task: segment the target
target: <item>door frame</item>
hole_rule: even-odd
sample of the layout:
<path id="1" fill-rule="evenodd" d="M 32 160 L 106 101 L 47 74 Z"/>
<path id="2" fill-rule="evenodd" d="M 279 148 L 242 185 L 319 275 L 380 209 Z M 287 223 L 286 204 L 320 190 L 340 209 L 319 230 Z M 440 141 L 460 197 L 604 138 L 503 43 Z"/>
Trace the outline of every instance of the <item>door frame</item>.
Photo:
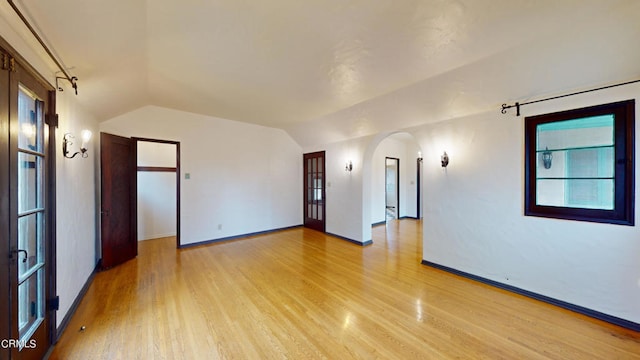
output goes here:
<path id="1" fill-rule="evenodd" d="M 416 163 L 417 174 L 416 177 L 417 202 L 416 209 L 416 219 L 419 220 L 422 218 L 422 200 L 421 196 L 422 186 L 421 178 L 423 159 L 422 157 L 418 157 Z"/>
<path id="2" fill-rule="evenodd" d="M 387 160 L 392 160 L 396 161 L 396 195 L 396 219 L 400 219 L 400 159 L 398 158 L 390 157 L 386 156 L 385 159 L 384 183 L 385 185 L 385 224 L 387 220 L 386 208 L 387 210 Z"/>
<path id="3" fill-rule="evenodd" d="M 306 227 L 323 232 L 326 232 L 326 151 L 318 151 L 317 152 L 307 153 L 303 154 L 303 225 Z M 309 193 L 307 172 L 308 168 L 307 164 L 307 160 L 311 158 L 316 158 L 322 156 L 322 180 L 321 184 L 322 192 L 321 200 L 322 204 L 322 219 L 320 224 L 308 224 L 307 220 L 308 218 L 308 200 Z M 313 219 L 315 221 L 321 221 Z"/>
<path id="4" fill-rule="evenodd" d="M 176 176 L 176 248 L 181 248 L 180 235 L 181 234 L 180 227 L 180 213 L 181 203 L 180 198 L 181 188 L 180 177 L 181 179 L 180 160 L 180 141 L 175 141 L 165 140 L 136 137 L 131 137 L 136 143 L 136 149 L 139 142 L 150 142 L 176 145 L 176 166 L 175 170 Z M 142 171 L 171 171 L 167 168 L 141 167 L 137 165 L 137 158 L 136 161 L 136 166 L 137 172 Z M 138 195 L 136 187 L 136 196 Z"/>

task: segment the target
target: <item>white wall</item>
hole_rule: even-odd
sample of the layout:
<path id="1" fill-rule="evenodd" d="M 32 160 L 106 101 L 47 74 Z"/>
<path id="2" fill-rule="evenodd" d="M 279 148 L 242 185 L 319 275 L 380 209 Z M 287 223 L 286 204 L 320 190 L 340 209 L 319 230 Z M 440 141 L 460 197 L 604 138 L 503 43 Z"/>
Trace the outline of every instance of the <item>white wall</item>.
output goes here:
<path id="1" fill-rule="evenodd" d="M 137 216 L 138 222 L 138 240 L 140 241 L 177 235 L 176 192 L 176 176 L 175 172 L 153 172 L 139 171 L 137 175 L 138 183 L 137 206 L 138 212 Z"/>
<path id="2" fill-rule="evenodd" d="M 298 225 L 302 224 L 302 150 L 285 132 L 281 130 L 200 115 L 153 106 L 147 106 L 109 120 L 100 124 L 101 131 L 123 136 L 179 141 L 181 146 L 181 245 Z M 187 172 L 191 179 L 184 179 Z"/>
<path id="3" fill-rule="evenodd" d="M 75 101 L 73 91 L 57 92 L 57 111 L 59 115 L 59 126 L 56 135 L 59 144 L 65 132 L 71 132 L 78 138 L 82 129 L 92 130 L 93 136 L 88 146 L 88 158 L 65 159 L 62 155 L 61 144 L 56 155 L 57 167 L 57 268 L 57 291 L 60 298 L 60 309 L 57 315 L 57 321 L 59 325 L 95 268 L 97 261 L 97 248 L 99 244 L 98 211 L 97 207 L 99 186 L 98 170 L 99 166 L 99 150 L 96 139 L 98 132 L 97 122 L 91 114 L 83 110 Z"/>

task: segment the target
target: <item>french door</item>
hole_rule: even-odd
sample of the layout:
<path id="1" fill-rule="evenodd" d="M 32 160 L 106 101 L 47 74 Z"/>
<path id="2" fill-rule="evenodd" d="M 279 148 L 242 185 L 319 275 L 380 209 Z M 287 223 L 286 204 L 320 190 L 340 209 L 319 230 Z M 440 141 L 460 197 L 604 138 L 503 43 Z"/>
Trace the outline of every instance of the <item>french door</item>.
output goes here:
<path id="1" fill-rule="evenodd" d="M 303 155 L 304 167 L 304 226 L 323 232 L 325 231 L 326 208 L 325 183 L 325 151 L 310 153 Z"/>
<path id="2" fill-rule="evenodd" d="M 20 61 L 13 58 L 9 53 L 1 51 L 3 68 L 0 72 L 0 162 L 2 177 L 0 181 L 0 239 L 2 285 L 0 285 L 0 304 L 2 313 L 0 328 L 0 359 L 42 359 L 52 342 L 54 308 L 47 307 L 47 299 L 55 294 L 52 265 L 54 253 L 51 238 L 53 222 L 51 190 L 55 182 L 49 178 L 53 154 L 50 147 L 50 137 L 56 136 L 50 132 L 48 122 L 53 120 L 55 94 L 51 86 L 37 79 Z"/>

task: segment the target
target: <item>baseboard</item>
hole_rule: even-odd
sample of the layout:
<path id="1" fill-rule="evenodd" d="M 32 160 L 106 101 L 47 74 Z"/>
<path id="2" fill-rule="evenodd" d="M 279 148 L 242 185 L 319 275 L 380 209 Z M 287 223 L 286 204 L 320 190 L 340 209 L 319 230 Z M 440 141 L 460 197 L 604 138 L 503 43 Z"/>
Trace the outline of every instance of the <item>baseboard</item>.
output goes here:
<path id="1" fill-rule="evenodd" d="M 169 233 L 153 235 L 148 236 L 144 238 L 142 238 L 138 237 L 138 241 L 142 241 L 153 240 L 161 238 L 169 237 L 173 237 L 177 236 L 177 233 L 175 232 L 171 233 Z"/>
<path id="2" fill-rule="evenodd" d="M 418 220 L 420 219 L 416 217 L 406 216 L 402 216 L 397 219 L 399 220 L 403 220 L 407 219 L 414 220 Z M 386 221 L 375 222 L 377 223 L 372 223 L 372 227 L 380 226 L 382 225 L 386 225 L 387 221 L 385 220 Z"/>
<path id="3" fill-rule="evenodd" d="M 304 225 L 295 225 L 292 226 L 274 229 L 244 234 L 231 236 L 222 238 L 201 241 L 193 243 L 179 245 L 179 248 L 186 248 L 211 244 L 228 241 L 235 240 L 248 237 L 268 234 L 281 231 L 298 228 L 302 227 Z"/>
<path id="4" fill-rule="evenodd" d="M 364 246 L 362 247 L 367 246 L 373 244 L 373 242 L 372 240 L 368 240 L 364 242 L 362 242 L 352 239 L 335 234 L 327 232 L 326 234 L 352 243 L 357 245 Z"/>
<path id="5" fill-rule="evenodd" d="M 452 268 L 424 260 L 422 260 L 422 264 L 473 280 L 495 287 L 544 302 L 584 315 L 613 324 L 635 331 L 640 332 L 640 324 L 577 305 L 526 290 L 468 273 Z"/>
<path id="6" fill-rule="evenodd" d="M 74 300 L 74 301 L 56 330 L 57 333 L 55 337 L 54 345 L 63 333 L 68 325 L 68 324 L 75 313 L 80 303 L 84 297 L 90 286 L 93 280 L 95 275 L 99 268 L 99 262 L 89 276 L 84 285 Z"/>

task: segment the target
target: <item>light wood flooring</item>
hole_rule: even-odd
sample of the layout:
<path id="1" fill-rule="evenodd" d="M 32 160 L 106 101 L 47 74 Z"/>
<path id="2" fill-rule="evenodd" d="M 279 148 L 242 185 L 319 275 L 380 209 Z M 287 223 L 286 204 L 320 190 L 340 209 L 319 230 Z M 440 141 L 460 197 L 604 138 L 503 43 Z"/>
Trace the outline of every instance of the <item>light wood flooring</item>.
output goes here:
<path id="1" fill-rule="evenodd" d="M 141 242 L 137 259 L 97 275 L 49 359 L 211 359 L 224 358 L 247 359 L 375 359 L 640 359 L 640 333 L 625 329 L 422 265 L 421 222 L 412 220 L 398 220 L 374 228 L 374 244 L 365 248 L 307 229 L 299 228 L 234 241 L 176 250 L 174 237 Z"/>

